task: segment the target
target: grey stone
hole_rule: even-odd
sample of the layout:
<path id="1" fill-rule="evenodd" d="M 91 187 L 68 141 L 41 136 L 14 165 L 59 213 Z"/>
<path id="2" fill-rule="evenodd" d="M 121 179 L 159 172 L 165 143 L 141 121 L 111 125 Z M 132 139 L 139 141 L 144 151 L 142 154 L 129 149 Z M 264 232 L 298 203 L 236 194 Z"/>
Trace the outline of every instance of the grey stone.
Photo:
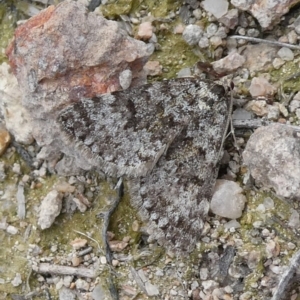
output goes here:
<path id="1" fill-rule="evenodd" d="M 294 54 L 292 50 L 286 47 L 282 47 L 277 53 L 280 58 L 285 61 L 292 61 L 294 58 Z"/>
<path id="2" fill-rule="evenodd" d="M 238 183 L 232 181 L 224 180 L 218 180 L 215 187 L 213 196 L 210 204 L 210 208 L 213 213 L 226 218 L 235 219 L 241 217 L 246 201 L 246 197 L 242 194 L 243 190 Z"/>
<path id="3" fill-rule="evenodd" d="M 203 30 L 200 26 L 196 25 L 188 25 L 183 32 L 182 36 L 186 43 L 190 45 L 197 45 L 200 39 L 203 35 Z"/>
<path id="4" fill-rule="evenodd" d="M 77 298 L 75 292 L 70 289 L 63 286 L 59 291 L 59 300 L 75 300 Z"/>
<path id="5" fill-rule="evenodd" d="M 243 156 L 244 162 L 247 166 L 252 176 L 259 185 L 264 187 L 273 188 L 276 192 L 278 196 L 290 198 L 294 198 L 300 200 L 300 158 L 298 154 L 300 151 L 300 139 L 297 132 L 293 128 L 280 124 L 273 124 L 268 126 L 259 128 L 252 134 L 246 146 Z"/>
<path id="6" fill-rule="evenodd" d="M 52 189 L 42 201 L 39 214 L 38 225 L 43 229 L 49 228 L 51 226 L 55 219 L 60 213 L 62 206 L 62 199 L 63 195 L 57 191 Z"/>

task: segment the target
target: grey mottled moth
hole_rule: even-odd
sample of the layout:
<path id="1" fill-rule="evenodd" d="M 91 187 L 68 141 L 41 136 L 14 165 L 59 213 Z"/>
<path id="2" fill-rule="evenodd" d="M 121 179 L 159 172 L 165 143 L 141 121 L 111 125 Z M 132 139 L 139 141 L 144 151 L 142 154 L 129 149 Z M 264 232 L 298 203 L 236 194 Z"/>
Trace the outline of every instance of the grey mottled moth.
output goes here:
<path id="1" fill-rule="evenodd" d="M 202 81 L 196 78 L 181 78 L 159 82 L 99 96 L 91 99 L 84 99 L 66 108 L 60 113 L 58 121 L 64 134 L 72 147 L 108 175 L 117 177 L 126 176 L 129 181 L 129 191 L 133 206 L 137 208 L 142 218 L 148 221 L 150 236 L 173 250 L 191 251 L 200 237 L 218 171 L 219 152 L 226 129 L 228 114 L 228 103 L 224 87 L 212 82 Z"/>

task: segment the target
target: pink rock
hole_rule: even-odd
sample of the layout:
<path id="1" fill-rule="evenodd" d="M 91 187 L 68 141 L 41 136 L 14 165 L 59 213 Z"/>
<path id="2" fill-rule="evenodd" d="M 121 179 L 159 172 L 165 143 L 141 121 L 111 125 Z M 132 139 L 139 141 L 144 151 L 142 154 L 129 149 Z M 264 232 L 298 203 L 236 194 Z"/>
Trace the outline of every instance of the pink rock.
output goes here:
<path id="1" fill-rule="evenodd" d="M 32 119 L 33 129 L 33 135 L 39 145 L 43 147 L 38 158 L 49 160 L 54 168 L 62 152 L 72 156 L 71 150 L 66 149 L 60 137 L 58 126 L 56 122 L 57 115 L 61 108 L 83 97 L 93 97 L 99 94 L 121 89 L 119 78 L 120 73 L 125 70 L 130 70 L 132 74 L 131 86 L 142 84 L 146 81 L 146 74 L 143 68 L 151 52 L 145 43 L 131 38 L 119 27 L 117 22 L 107 20 L 93 12 L 88 13 L 83 5 L 78 2 L 67 0 L 56 6 L 49 7 L 16 29 L 14 39 L 6 51 L 11 66 L 20 86 L 23 96 L 22 102 Z M 87 170 L 91 167 L 84 161 L 80 161 L 80 166 Z M 72 174 L 76 171 L 71 160 L 69 164 L 73 167 Z"/>
<path id="2" fill-rule="evenodd" d="M 153 27 L 151 23 L 152 22 L 144 22 L 139 25 L 138 32 L 137 34 L 139 39 L 145 40 L 149 40 L 152 36 L 153 32 Z"/>
<path id="3" fill-rule="evenodd" d="M 262 77 L 254 77 L 251 82 L 251 84 L 249 90 L 250 93 L 252 97 L 264 96 L 273 95 L 275 91 L 275 89 L 268 81 L 268 80 Z"/>
<path id="4" fill-rule="evenodd" d="M 272 26 L 278 23 L 283 15 L 287 13 L 289 9 L 299 2 L 299 0 L 282 0 L 278 1 L 270 0 L 259 1 L 247 0 L 243 1 L 235 0 L 231 0 L 231 4 L 240 9 L 245 10 L 252 14 L 259 22 L 261 27 L 266 28 L 272 28 Z"/>
<path id="5" fill-rule="evenodd" d="M 162 66 L 161 66 L 159 61 L 148 61 L 145 65 L 145 67 L 144 67 L 149 77 L 150 76 L 154 76 L 161 75 L 162 73 Z"/>
<path id="6" fill-rule="evenodd" d="M 186 27 L 182 24 L 178 24 L 174 29 L 174 34 L 182 34 L 185 28 Z"/>
<path id="7" fill-rule="evenodd" d="M 245 61 L 245 58 L 236 52 L 233 52 L 221 59 L 212 63 L 214 70 L 219 73 L 228 72 L 234 71 L 243 65 Z"/>

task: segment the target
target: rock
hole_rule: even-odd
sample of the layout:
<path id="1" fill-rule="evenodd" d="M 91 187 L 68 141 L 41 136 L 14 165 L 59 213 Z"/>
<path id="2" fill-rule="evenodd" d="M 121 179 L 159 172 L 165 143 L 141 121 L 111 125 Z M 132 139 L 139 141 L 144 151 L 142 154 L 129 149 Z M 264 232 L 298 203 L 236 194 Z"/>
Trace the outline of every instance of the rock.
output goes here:
<path id="1" fill-rule="evenodd" d="M 97 300 L 104 300 L 105 298 L 105 293 L 102 287 L 100 286 L 102 285 L 97 285 L 94 289 L 92 293 L 92 299 Z"/>
<path id="2" fill-rule="evenodd" d="M 203 35 L 203 30 L 200 26 L 196 25 L 188 25 L 184 30 L 182 36 L 186 43 L 190 45 L 197 45 L 200 40 L 200 39 Z"/>
<path id="3" fill-rule="evenodd" d="M 151 284 L 148 280 L 146 283 L 145 281 L 145 288 L 147 292 L 147 295 L 150 297 L 154 296 L 158 296 L 159 295 L 159 291 L 156 285 Z"/>
<path id="4" fill-rule="evenodd" d="M 17 230 L 19 229 L 11 225 L 8 225 L 6 229 L 7 233 L 8 233 L 12 235 L 13 235 L 17 234 L 19 230 Z"/>
<path id="5" fill-rule="evenodd" d="M 238 222 L 234 219 L 235 220 L 230 220 L 230 221 L 224 224 L 224 228 L 231 230 L 229 229 L 234 228 L 236 228 L 234 229 L 238 228 L 242 227 L 241 226 L 239 222 Z"/>
<path id="6" fill-rule="evenodd" d="M 278 107 L 276 106 L 268 106 L 268 113 L 267 118 L 270 120 L 278 120 L 280 113 L 280 111 Z"/>
<path id="7" fill-rule="evenodd" d="M 258 185 L 274 189 L 277 195 L 281 197 L 300 199 L 300 159 L 298 153 L 300 153 L 300 142 L 298 134 L 291 128 L 285 125 L 277 124 L 273 124 L 268 126 L 259 128 L 252 134 L 246 146 L 243 156 L 244 162 L 247 166 L 251 175 L 255 180 Z"/>
<path id="8" fill-rule="evenodd" d="M 275 91 L 275 89 L 268 81 L 268 80 L 262 77 L 254 77 L 251 82 L 251 84 L 249 88 L 249 91 L 252 97 L 264 96 L 273 95 Z"/>
<path id="9" fill-rule="evenodd" d="M 223 16 L 218 20 L 227 27 L 231 29 L 233 29 L 238 25 L 238 21 L 239 13 L 237 9 L 231 9 Z"/>
<path id="10" fill-rule="evenodd" d="M 84 212 L 87 210 L 87 206 L 78 199 L 79 198 L 73 197 L 72 200 L 76 205 L 79 211 L 83 213 Z"/>
<path id="11" fill-rule="evenodd" d="M 291 210 L 291 214 L 288 221 L 288 226 L 292 227 L 293 228 L 299 228 L 300 222 L 299 214 L 296 210 L 292 209 Z"/>
<path id="12" fill-rule="evenodd" d="M 75 187 L 65 181 L 62 181 L 60 182 L 55 185 L 55 189 L 59 192 L 64 193 L 73 193 L 75 191 Z"/>
<path id="13" fill-rule="evenodd" d="M 73 249 L 77 250 L 86 246 L 87 244 L 87 240 L 85 239 L 79 238 L 74 239 L 76 240 L 71 241 L 70 245 L 71 244 L 73 248 Z"/>
<path id="14" fill-rule="evenodd" d="M 255 114 L 259 116 L 264 116 L 268 114 L 268 108 L 267 104 L 265 100 L 251 100 L 246 104 L 245 109 L 249 111 L 249 112 L 253 112 Z"/>
<path id="15" fill-rule="evenodd" d="M 144 22 L 139 25 L 139 26 L 137 34 L 138 39 L 147 40 L 148 40 L 152 37 L 153 31 L 153 27 L 151 22 Z"/>
<path id="16" fill-rule="evenodd" d="M 11 132 L 17 142 L 25 144 L 31 144 L 33 141 L 31 119 L 28 113 L 24 108 L 21 103 L 22 93 L 18 84 L 17 80 L 13 74 L 12 74 L 10 66 L 5 62 L 0 65 L 0 94 L 1 98 L 0 105 L 1 112 L 4 117 L 7 130 Z"/>
<path id="17" fill-rule="evenodd" d="M 11 140 L 9 132 L 3 128 L 0 128 L 0 155 L 2 155 L 6 150 L 9 145 Z"/>
<path id="18" fill-rule="evenodd" d="M 80 265 L 82 261 L 82 258 L 79 257 L 75 255 L 76 256 L 73 256 L 71 260 L 72 264 L 72 266 L 76 267 Z"/>
<path id="19" fill-rule="evenodd" d="M 212 63 L 213 67 L 216 72 L 221 73 L 226 72 L 224 73 L 229 73 L 241 67 L 245 62 L 245 58 L 236 52 L 233 52 L 221 59 Z"/>
<path id="20" fill-rule="evenodd" d="M 145 64 L 144 68 L 148 76 L 154 76 L 161 75 L 162 73 L 162 66 L 161 66 L 159 61 L 149 61 Z"/>
<path id="21" fill-rule="evenodd" d="M 246 201 L 246 197 L 242 193 L 243 191 L 239 184 L 235 182 L 226 180 L 218 180 L 214 189 L 214 193 L 210 204 L 210 208 L 213 213 L 226 218 L 235 219 L 241 217 Z"/>
<path id="22" fill-rule="evenodd" d="M 229 5 L 227 0 L 206 0 L 202 2 L 202 5 L 205 10 L 209 12 L 213 15 L 218 19 L 225 15 L 228 11 L 228 7 Z"/>
<path id="23" fill-rule="evenodd" d="M 284 65 L 285 62 L 280 58 L 275 58 L 272 63 L 272 64 L 275 69 L 279 69 L 282 65 Z"/>
<path id="24" fill-rule="evenodd" d="M 297 34 L 300 34 L 300 16 L 298 16 L 294 22 L 293 25 L 295 30 Z"/>
<path id="25" fill-rule="evenodd" d="M 57 191 L 52 189 L 42 201 L 39 214 L 38 225 L 43 229 L 49 228 L 53 223 L 55 219 L 60 213 L 62 206 L 62 201 L 63 195 Z"/>
<path id="26" fill-rule="evenodd" d="M 242 108 L 237 108 L 237 109 L 233 111 L 232 119 L 235 120 L 248 120 L 253 118 L 253 114 L 250 112 Z"/>
<path id="27" fill-rule="evenodd" d="M 75 300 L 77 297 L 75 291 L 72 290 L 63 286 L 60 290 L 59 288 L 59 300 Z"/>
<path id="28" fill-rule="evenodd" d="M 210 38 L 215 35 L 218 29 L 218 26 L 216 24 L 212 23 L 208 25 L 205 30 L 206 31 L 206 35 L 209 39 Z"/>
<path id="29" fill-rule="evenodd" d="M 222 41 L 221 37 L 217 36 L 214 36 L 210 38 L 209 41 L 212 47 L 215 49 L 219 46 L 222 45 Z"/>
<path id="30" fill-rule="evenodd" d="M 186 27 L 182 24 L 179 24 L 175 26 L 174 30 L 174 34 L 182 34 L 185 28 Z"/>
<path id="31" fill-rule="evenodd" d="M 280 251 L 280 246 L 276 238 L 274 239 L 276 240 L 268 240 L 266 243 L 266 254 L 267 258 L 277 257 L 279 255 Z"/>
<path id="32" fill-rule="evenodd" d="M 292 50 L 286 47 L 282 47 L 277 53 L 280 58 L 285 61 L 292 61 L 294 58 L 294 54 Z"/>
<path id="33" fill-rule="evenodd" d="M 137 294 L 137 290 L 133 287 L 129 285 L 123 285 L 122 288 L 122 292 L 128 296 L 135 297 Z"/>
<path id="34" fill-rule="evenodd" d="M 245 48 L 243 52 L 243 56 L 246 60 L 243 66 L 243 67 L 248 69 L 251 72 L 258 72 L 263 71 L 263 72 L 267 71 L 272 67 L 272 63 L 275 58 L 277 57 L 277 53 L 278 49 L 277 48 L 270 45 L 260 43 L 260 44 L 253 45 L 249 45 L 245 46 Z"/>
<path id="35" fill-rule="evenodd" d="M 260 24 L 264 29 L 268 28 L 272 28 L 272 26 L 276 24 L 280 21 L 282 16 L 287 13 L 289 9 L 299 2 L 298 0 L 283 0 L 279 1 L 269 0 L 264 1 L 242 0 L 231 0 L 231 4 L 240 9 L 245 10 L 252 14 L 256 18 Z"/>
<path id="36" fill-rule="evenodd" d="M 5 168 L 5 164 L 2 160 L 2 162 L 0 162 L 0 182 L 3 182 L 6 178 L 7 176 Z"/>
<path id="37" fill-rule="evenodd" d="M 204 37 L 200 38 L 198 45 L 200 48 L 207 48 L 209 45 L 209 40 L 206 36 L 202 36 Z"/>
<path id="38" fill-rule="evenodd" d="M 111 250 L 111 251 L 116 252 L 120 252 L 124 250 L 128 245 L 128 243 L 123 241 L 113 240 L 115 241 L 109 241 L 108 244 L 109 242 L 109 246 Z"/>
<path id="39" fill-rule="evenodd" d="M 20 273 L 16 273 L 15 277 L 11 282 L 11 284 L 15 287 L 16 287 L 22 284 L 22 280 L 21 275 Z"/>
<path id="40" fill-rule="evenodd" d="M 143 42 L 131 38 L 119 27 L 117 22 L 107 20 L 93 12 L 87 13 L 83 5 L 76 1 L 66 0 L 55 7 L 51 5 L 46 9 L 17 28 L 14 35 L 14 40 L 9 46 L 6 51 L 12 69 L 22 90 L 22 101 L 30 116 L 32 124 L 33 135 L 39 145 L 43 147 L 39 155 L 39 159 L 46 159 L 54 165 L 59 161 L 62 152 L 71 157 L 76 157 L 73 162 L 73 169 L 76 170 L 75 166 L 88 171 L 92 166 L 81 157 L 77 157 L 73 149 L 69 149 L 60 135 L 60 131 L 56 121 L 59 110 L 70 102 L 74 102 L 83 97 L 92 97 L 99 94 L 121 89 L 119 78 L 121 72 L 129 69 L 132 73 L 132 85 L 138 85 L 146 81 L 146 75 L 143 66 L 151 53 L 150 47 Z"/>
<path id="41" fill-rule="evenodd" d="M 119 76 L 119 81 L 120 85 L 122 88 L 124 90 L 130 87 L 132 80 L 132 74 L 131 70 L 125 70 L 121 72 Z"/>
<path id="42" fill-rule="evenodd" d="M 215 288 L 219 286 L 219 285 L 216 281 L 212 280 L 205 280 L 207 281 L 203 281 L 201 284 L 206 292 L 211 291 Z"/>
<path id="43" fill-rule="evenodd" d="M 100 263 L 104 265 L 107 264 L 107 261 L 105 256 L 100 256 Z"/>
<path id="44" fill-rule="evenodd" d="M 89 286 L 90 286 L 88 282 L 82 279 L 77 279 L 75 282 L 76 288 L 80 290 L 87 291 L 89 290 Z"/>
<path id="45" fill-rule="evenodd" d="M 300 99 L 299 99 L 295 97 L 299 94 L 298 98 L 300 95 L 299 91 L 295 96 L 293 100 L 290 102 L 289 107 L 290 112 L 292 112 L 292 113 L 296 111 L 296 109 L 300 108 Z"/>

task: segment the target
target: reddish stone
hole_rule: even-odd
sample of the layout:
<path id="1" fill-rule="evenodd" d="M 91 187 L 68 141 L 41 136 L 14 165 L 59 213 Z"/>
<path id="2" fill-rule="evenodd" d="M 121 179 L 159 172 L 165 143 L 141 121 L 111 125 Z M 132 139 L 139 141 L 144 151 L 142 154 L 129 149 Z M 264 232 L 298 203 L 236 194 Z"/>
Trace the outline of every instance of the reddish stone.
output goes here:
<path id="1" fill-rule="evenodd" d="M 43 147 L 39 157 L 48 160 L 53 167 L 61 156 L 61 152 L 72 155 L 61 139 L 59 129 L 56 120 L 59 111 L 71 102 L 75 102 L 82 97 L 90 98 L 100 94 L 121 89 L 120 81 L 120 75 L 125 69 L 132 73 L 132 86 L 141 84 L 146 82 L 146 73 L 143 68 L 151 52 L 144 42 L 131 38 L 119 26 L 117 22 L 107 20 L 93 12 L 88 13 L 83 5 L 78 2 L 67 0 L 56 6 L 51 6 L 16 29 L 13 40 L 6 50 L 9 61 L 23 94 L 22 103 L 32 119 L 33 135 L 39 145 Z M 85 169 L 91 168 L 85 161 L 80 162 Z"/>

